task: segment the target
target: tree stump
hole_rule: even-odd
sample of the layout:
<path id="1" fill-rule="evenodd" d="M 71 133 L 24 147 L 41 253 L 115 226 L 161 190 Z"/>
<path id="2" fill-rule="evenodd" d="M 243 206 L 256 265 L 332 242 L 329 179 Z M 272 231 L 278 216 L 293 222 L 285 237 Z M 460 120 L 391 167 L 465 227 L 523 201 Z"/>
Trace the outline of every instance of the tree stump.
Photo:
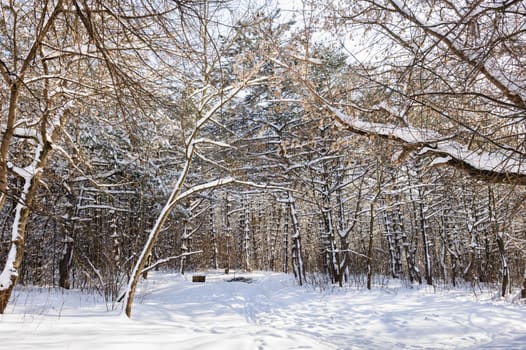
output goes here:
<path id="1" fill-rule="evenodd" d="M 193 275 L 192 278 L 192 282 L 205 282 L 206 276 L 204 275 Z"/>

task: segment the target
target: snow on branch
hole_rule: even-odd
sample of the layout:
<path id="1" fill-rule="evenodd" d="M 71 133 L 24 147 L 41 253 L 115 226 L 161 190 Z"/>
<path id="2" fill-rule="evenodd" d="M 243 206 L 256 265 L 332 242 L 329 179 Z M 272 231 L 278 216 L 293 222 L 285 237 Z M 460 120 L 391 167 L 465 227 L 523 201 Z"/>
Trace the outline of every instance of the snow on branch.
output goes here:
<path id="1" fill-rule="evenodd" d="M 320 66 L 324 63 L 319 59 L 310 57 L 302 57 L 297 55 L 291 54 L 290 55 L 291 57 L 297 60 L 312 64 Z"/>
<path id="2" fill-rule="evenodd" d="M 208 189 L 224 186 L 230 184 L 234 184 L 243 185 L 256 188 L 263 189 L 270 189 L 287 191 L 291 191 L 291 189 L 285 187 L 265 184 L 260 184 L 248 181 L 244 181 L 238 180 L 232 177 L 227 177 L 215 180 L 209 182 L 194 186 L 178 195 L 173 202 L 176 203 L 183 199 L 196 193 L 198 193 Z"/>
<path id="3" fill-rule="evenodd" d="M 13 136 L 26 139 L 33 139 L 38 140 L 39 134 L 38 136 L 38 132 L 35 129 L 31 128 L 18 126 L 13 129 Z M 0 132 L 5 133 L 7 128 L 6 124 L 0 124 Z"/>
<path id="4" fill-rule="evenodd" d="M 224 178 L 212 181 L 202 184 L 194 186 L 187 190 L 188 191 L 183 192 L 176 197 L 173 202 L 175 203 L 180 201 L 182 199 L 192 195 L 192 194 L 200 192 L 209 189 L 217 187 L 226 185 L 231 183 L 234 182 L 234 178 L 230 177 L 225 177 L 227 178 Z"/>
<path id="5" fill-rule="evenodd" d="M 409 127 L 402 127 L 393 125 L 367 122 L 353 117 L 335 108 L 327 106 L 336 118 L 340 122 L 353 132 L 361 135 L 376 136 L 401 142 L 406 149 L 418 151 L 418 155 L 433 155 L 440 158 L 433 164 L 447 164 L 463 170 L 475 177 L 490 182 L 519 184 L 526 185 L 526 159 L 518 156 L 516 152 L 505 150 L 490 152 L 470 150 L 467 146 L 428 129 Z"/>
<path id="6" fill-rule="evenodd" d="M 159 260 L 147 267 L 141 270 L 141 274 L 149 271 L 153 269 L 162 264 L 168 263 L 169 262 L 173 260 L 179 259 L 182 257 L 190 256 L 191 255 L 203 253 L 202 249 L 197 251 L 189 252 L 174 256 L 162 259 Z"/>
<path id="7" fill-rule="evenodd" d="M 16 175 L 24 179 L 33 178 L 31 177 L 35 176 L 37 171 L 43 170 L 35 167 L 36 166 L 30 165 L 23 168 L 16 166 L 11 162 L 7 162 L 7 168 L 11 171 Z"/>
<path id="8" fill-rule="evenodd" d="M 130 212 L 130 210 L 126 208 L 120 208 L 108 205 L 79 205 L 78 207 L 77 205 L 77 210 L 96 209 L 101 209 L 119 212 Z"/>
<path id="9" fill-rule="evenodd" d="M 204 143 L 206 143 L 214 145 L 221 147 L 230 148 L 235 148 L 235 147 L 229 144 L 219 141 L 214 140 L 207 138 L 199 138 L 192 141 L 193 146 L 194 145 Z"/>
<path id="10" fill-rule="evenodd" d="M 439 42 L 445 44 L 448 49 L 448 54 L 452 54 L 472 67 L 486 77 L 486 79 L 498 89 L 499 89 L 506 98 L 518 107 L 522 109 L 526 108 L 526 98 L 523 87 L 516 83 L 512 82 L 494 67 L 469 54 L 462 45 L 457 42 L 457 38 L 451 36 L 452 31 L 444 32 L 440 31 L 438 23 L 430 23 L 410 10 L 406 3 L 399 0 L 388 0 L 392 6 L 394 11 L 398 12 L 403 17 L 411 22 L 426 33 L 435 38 Z M 504 3 L 500 6 L 491 8 L 497 11 L 503 6 L 509 6 L 515 1 L 510 1 L 510 3 L 505 5 Z M 476 13 L 476 8 L 472 8 L 473 12 Z M 491 9 L 488 6 L 485 10 Z M 380 3 L 375 5 L 382 6 Z"/>
<path id="11" fill-rule="evenodd" d="M 242 90 L 247 87 L 261 84 L 268 80 L 268 77 L 262 77 L 246 81 L 243 81 L 237 85 L 224 88 L 221 92 L 219 101 L 214 105 L 197 121 L 195 126 L 195 130 L 201 129 L 204 124 L 219 110 L 229 101 L 230 101 Z M 217 97 L 217 94 L 212 94 L 202 99 L 203 107 L 207 104 L 210 99 Z M 192 133 L 186 143 L 186 144 L 190 144 L 195 137 L 195 133 Z M 228 92 L 229 93 L 223 96 L 224 92 Z"/>

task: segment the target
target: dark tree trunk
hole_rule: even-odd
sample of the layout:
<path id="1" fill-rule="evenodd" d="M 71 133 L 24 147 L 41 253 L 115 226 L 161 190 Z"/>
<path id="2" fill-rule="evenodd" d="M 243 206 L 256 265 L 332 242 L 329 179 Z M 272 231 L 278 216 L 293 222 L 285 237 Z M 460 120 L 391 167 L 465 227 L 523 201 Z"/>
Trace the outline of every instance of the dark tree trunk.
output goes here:
<path id="1" fill-rule="evenodd" d="M 288 273 L 288 268 L 289 264 L 288 260 L 289 242 L 289 220 L 290 212 L 288 207 L 286 210 L 284 222 L 283 243 L 283 253 L 282 251 L 283 259 L 283 271 L 284 273 Z"/>
<path id="2" fill-rule="evenodd" d="M 369 232 L 369 236 L 367 256 L 367 288 L 370 290 L 372 287 L 372 268 L 373 252 L 374 218 L 374 203 L 370 203 L 370 215 Z"/>
<path id="3" fill-rule="evenodd" d="M 66 289 L 70 289 L 70 272 L 72 264 L 73 252 L 73 240 L 66 236 L 64 244 L 64 249 L 62 257 L 59 262 L 59 287 Z"/>
<path id="4" fill-rule="evenodd" d="M 301 241 L 301 237 L 298 218 L 295 204 L 295 200 L 291 192 L 288 192 L 288 202 L 292 225 L 292 258 L 293 272 L 298 281 L 301 286 L 306 279 L 303 259 L 302 252 Z"/>
<path id="5" fill-rule="evenodd" d="M 497 233 L 496 237 L 499 253 L 501 258 L 502 270 L 502 275 L 501 296 L 505 297 L 509 281 L 509 273 L 505 251 L 504 242 L 502 238 L 502 234 L 501 233 Z"/>
<path id="6" fill-rule="evenodd" d="M 212 198 L 210 201 L 209 217 L 210 227 L 210 231 L 212 247 L 212 259 L 211 264 L 213 269 L 217 270 L 219 266 L 218 263 L 218 253 L 217 236 L 217 232 L 215 224 L 215 206 L 214 201 Z"/>

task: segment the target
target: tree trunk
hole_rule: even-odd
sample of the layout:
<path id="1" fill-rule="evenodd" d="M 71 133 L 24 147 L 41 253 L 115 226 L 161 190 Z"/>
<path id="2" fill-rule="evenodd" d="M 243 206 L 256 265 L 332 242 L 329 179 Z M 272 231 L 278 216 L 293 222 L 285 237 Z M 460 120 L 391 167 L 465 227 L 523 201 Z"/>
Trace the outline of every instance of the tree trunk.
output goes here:
<path id="1" fill-rule="evenodd" d="M 502 271 L 502 275 L 501 296 L 505 298 L 509 280 L 509 271 L 506 258 L 504 242 L 502 237 L 502 233 L 498 232 L 496 236 L 496 239 L 500 256 L 501 258 Z"/>
<path id="2" fill-rule="evenodd" d="M 24 254 L 26 228 L 30 212 L 30 208 L 35 198 L 42 174 L 52 150 L 52 143 L 59 134 L 65 113 L 71 106 L 71 102 L 62 106 L 53 117 L 54 120 L 50 120 L 50 115 L 46 112 L 42 118 L 42 123 L 40 133 L 40 143 L 36 145 L 32 162 L 23 170 L 24 184 L 17 202 L 15 209 L 15 214 L 12 227 L 11 242 L 4 268 L 0 275 L 0 313 L 4 312 L 10 298 L 13 289 L 16 284 Z"/>
<path id="3" fill-rule="evenodd" d="M 348 266 L 350 258 L 349 255 L 349 245 L 347 239 L 354 226 L 357 221 L 357 214 L 359 210 L 359 203 L 361 199 L 361 184 L 358 193 L 357 203 L 353 221 L 353 223 L 348 228 L 345 221 L 346 213 L 344 204 L 343 191 L 340 186 L 337 192 L 338 218 L 338 234 L 340 241 L 340 249 L 338 255 L 339 270 L 338 281 L 340 287 L 343 287 L 344 280 L 347 281 L 348 277 Z M 344 182 L 344 173 L 343 171 L 338 176 L 339 186 Z"/>
<path id="4" fill-rule="evenodd" d="M 509 270 L 505 250 L 505 245 L 503 239 L 503 234 L 500 230 L 498 224 L 495 199 L 493 191 L 491 187 L 488 187 L 488 197 L 489 201 L 488 206 L 490 219 L 493 224 L 493 228 L 496 239 L 497 244 L 499 253 L 501 260 L 502 285 L 501 286 L 501 296 L 505 297 L 509 282 Z M 526 277 L 526 271 L 525 274 Z"/>
<path id="5" fill-rule="evenodd" d="M 148 259 L 152 252 L 153 248 L 162 228 L 172 209 L 175 205 L 177 196 L 180 192 L 185 179 L 188 173 L 191 161 L 187 160 L 184 170 L 180 176 L 167 202 L 161 212 L 154 225 L 139 257 L 132 272 L 130 280 L 126 289 L 126 293 L 124 296 L 126 301 L 125 312 L 128 317 L 131 317 L 131 311 L 136 288 L 143 270 L 147 263 Z"/>
<path id="6" fill-rule="evenodd" d="M 226 232 L 225 237 L 226 243 L 225 241 L 226 259 L 225 274 L 229 274 L 230 269 L 231 257 L 230 258 L 231 250 L 231 242 L 232 230 L 230 222 L 231 222 L 230 215 L 231 217 L 231 204 L 229 199 L 227 195 L 225 197 L 226 216 L 225 214 L 225 230 Z"/>
<path id="7" fill-rule="evenodd" d="M 422 282 L 422 278 L 420 270 L 417 264 L 418 240 L 419 231 L 418 224 L 418 214 L 417 202 L 413 195 L 413 191 L 408 192 L 410 202 L 411 204 L 412 210 L 409 210 L 409 215 L 410 219 L 409 222 L 411 237 L 404 237 L 409 240 L 409 241 L 406 247 L 408 247 L 408 251 L 406 251 L 406 257 L 408 264 L 409 270 L 411 274 L 412 278 L 416 279 L 420 285 Z M 407 168 L 406 173 L 408 180 L 408 185 L 412 186 L 416 185 L 410 181 L 412 175 L 410 173 L 409 168 Z"/>
<path id="8" fill-rule="evenodd" d="M 340 250 L 342 253 L 338 255 L 339 259 L 339 269 L 338 282 L 340 287 L 343 287 L 343 282 L 348 280 L 348 275 L 349 252 L 349 245 L 347 241 L 347 235 L 343 236 L 340 236 Z"/>
<path id="9" fill-rule="evenodd" d="M 526 299 L 526 265 L 525 267 L 523 280 L 521 292 L 521 297 L 522 299 Z"/>
<path id="10" fill-rule="evenodd" d="M 373 247 L 374 225 L 374 203 L 373 201 L 370 205 L 370 214 L 369 233 L 369 237 L 367 255 L 367 287 L 370 291 L 372 287 L 372 269 L 373 251 Z"/>
<path id="11" fill-rule="evenodd" d="M 306 279 L 303 260 L 302 253 L 301 242 L 301 238 L 298 219 L 295 204 L 295 200 L 290 191 L 288 193 L 288 203 L 290 211 L 292 226 L 293 233 L 292 252 L 292 257 L 293 271 L 295 276 L 298 280 L 300 287 Z"/>
<path id="12" fill-rule="evenodd" d="M 30 167 L 33 171 L 27 175 L 24 180 L 24 185 L 17 204 L 15 208 L 15 215 L 12 227 L 12 234 L 11 242 L 4 268 L 0 276 L 0 313 L 3 313 L 8 303 L 13 289 L 16 284 L 24 254 L 26 228 L 29 216 L 31 206 L 38 188 L 42 172 L 44 168 L 51 150 L 51 144 L 46 141 L 45 145 L 37 145 L 34 158 Z"/>
<path id="13" fill-rule="evenodd" d="M 449 253 L 450 261 L 450 265 L 451 275 L 450 279 L 453 286 L 456 287 L 457 267 L 457 263 L 458 259 L 457 254 L 455 251 L 455 247 L 454 240 L 451 236 L 454 229 L 454 224 L 450 224 L 450 217 L 452 216 L 452 212 L 450 209 L 446 209 L 443 214 L 441 219 L 442 223 L 442 238 L 444 246 L 445 251 L 444 255 L 448 255 L 445 253 Z M 447 273 L 444 275 L 447 276 Z"/>
<path id="14" fill-rule="evenodd" d="M 403 219 L 399 202 L 401 198 L 397 197 L 396 200 L 397 205 L 392 213 L 393 227 L 394 240 L 395 250 L 395 271 L 396 275 L 400 277 L 403 273 L 402 256 L 402 252 L 404 244 L 403 237 L 405 234 L 403 231 L 404 226 L 402 221 Z"/>
<path id="15" fill-rule="evenodd" d="M 427 230 L 427 223 L 425 217 L 425 213 L 423 200 L 423 196 L 420 189 L 418 190 L 419 196 L 419 200 L 418 209 L 420 229 L 422 237 L 423 243 L 424 252 L 425 268 L 425 274 L 426 282 L 429 286 L 433 284 L 432 279 L 431 260 L 430 253 L 430 247 L 429 236 Z"/>
<path id="16" fill-rule="evenodd" d="M 388 247 L 390 259 L 390 264 L 391 276 L 394 278 L 398 278 L 397 269 L 397 263 L 395 246 L 394 237 L 393 238 L 394 232 L 394 227 L 393 216 L 389 214 L 387 207 L 387 203 L 385 203 L 383 213 L 383 219 Z"/>
<path id="17" fill-rule="evenodd" d="M 62 257 L 59 262 L 59 287 L 66 289 L 70 289 L 70 273 L 73 255 L 73 240 L 68 235 L 64 240 L 64 248 Z"/>
<path id="18" fill-rule="evenodd" d="M 288 207 L 285 213 L 283 235 L 283 249 L 282 253 L 283 257 L 283 271 L 284 273 L 288 273 L 289 261 L 288 263 L 289 245 L 289 221 L 288 216 L 290 216 L 290 210 Z"/>
<path id="19" fill-rule="evenodd" d="M 5 127 L 0 144 L 0 210 L 3 206 L 7 197 L 8 181 L 8 157 L 17 119 L 19 98 L 21 91 L 25 84 L 24 80 L 27 73 L 31 68 L 45 38 L 54 24 L 58 16 L 62 11 L 63 1 L 59 0 L 54 5 L 53 11 L 48 13 L 46 21 L 42 23 L 35 32 L 35 39 L 25 57 L 17 57 L 16 53 L 14 57 L 19 60 L 14 65 L 16 68 L 20 62 L 20 68 L 18 71 L 9 73 L 9 81 L 5 81 L 9 84 L 9 106 L 7 110 L 7 117 Z M 11 293 L 3 293 L 3 283 L 5 285 L 16 282 L 16 276 L 11 283 L 7 279 L 11 280 L 11 277 L 7 277 L 0 280 L 0 312 L 4 311 L 3 300 L 6 294 L 8 300 Z M 48 115 L 44 113 L 41 135 L 44 139 L 42 141 L 47 144 L 46 133 Z M 10 250 L 10 259 L 16 260 L 15 256 L 19 254 L 23 254 L 23 248 L 19 249 L 21 253 L 16 252 L 16 243 L 12 242 Z M 49 91 L 44 88 L 45 102 L 49 104 Z M 49 150 L 41 149 L 47 155 L 39 157 L 45 164 Z M 19 244 L 24 244 L 25 224 L 23 224 L 22 231 L 22 237 Z M 53 126 L 50 131 L 53 139 L 56 128 Z M 43 64 L 45 73 L 49 73 L 47 69 L 46 63 Z M 43 148 L 47 148 L 51 146 L 46 144 Z M 38 181 L 35 185 L 38 187 Z"/>
<path id="20" fill-rule="evenodd" d="M 250 229 L 249 225 L 250 221 L 250 210 L 248 204 L 248 199 L 245 194 L 243 198 L 243 214 L 241 219 L 242 231 L 242 237 L 241 241 L 242 243 L 243 261 L 244 271 L 251 271 L 250 258 L 251 260 L 250 247 Z"/>
<path id="21" fill-rule="evenodd" d="M 187 265 L 187 254 L 190 250 L 190 242 L 191 228 L 188 226 L 190 225 L 187 218 L 184 221 L 183 236 L 182 234 L 180 253 L 181 257 L 180 262 L 180 274 L 184 275 Z"/>
<path id="22" fill-rule="evenodd" d="M 69 195 L 69 199 L 71 203 L 76 202 L 76 206 L 74 205 L 69 206 L 68 209 L 63 227 L 63 242 L 64 244 L 61 257 L 58 264 L 59 266 L 59 287 L 66 289 L 71 289 L 70 280 L 70 276 L 73 258 L 73 248 L 74 242 L 75 226 L 76 217 L 78 217 L 78 207 L 81 206 L 83 198 L 83 190 L 82 188 L 77 202 L 74 197 Z"/>
<path id="23" fill-rule="evenodd" d="M 323 218 L 321 215 L 319 218 L 319 231 L 321 243 L 322 258 L 323 268 L 324 272 L 329 276 L 330 276 L 330 247 L 328 237 L 327 237 Z"/>
<path id="24" fill-rule="evenodd" d="M 210 207 L 210 227 L 212 246 L 212 268 L 216 270 L 218 269 L 218 256 L 217 235 L 217 231 L 215 225 L 215 220 L 214 211 L 215 209 L 214 200 L 211 200 Z"/>

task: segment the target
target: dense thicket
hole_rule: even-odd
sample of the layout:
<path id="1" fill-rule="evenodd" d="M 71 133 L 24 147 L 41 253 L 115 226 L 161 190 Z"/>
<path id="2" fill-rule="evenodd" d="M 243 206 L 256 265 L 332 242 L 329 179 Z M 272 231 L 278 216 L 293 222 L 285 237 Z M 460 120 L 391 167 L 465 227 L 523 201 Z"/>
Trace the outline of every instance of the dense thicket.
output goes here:
<path id="1" fill-rule="evenodd" d="M 149 268 L 185 271 L 215 269 L 273 270 L 294 273 L 299 282 L 353 284 L 371 287 L 373 276 L 389 276 L 426 284 L 495 283 L 503 296 L 525 283 L 526 235 L 524 198 L 525 36 L 526 10 L 522 2 L 454 2 L 368 1 L 323 8 L 305 5 L 295 18 L 268 8 L 228 10 L 228 3 L 201 1 L 160 3 L 65 1 L 2 2 L 0 69 L 2 73 L 0 175 L 0 257 L 4 267 L 0 281 L 0 306 L 3 311 L 15 283 L 95 289 L 115 303 L 131 285 L 135 273 L 146 277 Z M 350 48 L 318 37 L 337 38 L 341 33 L 364 37 L 369 57 Z"/>

